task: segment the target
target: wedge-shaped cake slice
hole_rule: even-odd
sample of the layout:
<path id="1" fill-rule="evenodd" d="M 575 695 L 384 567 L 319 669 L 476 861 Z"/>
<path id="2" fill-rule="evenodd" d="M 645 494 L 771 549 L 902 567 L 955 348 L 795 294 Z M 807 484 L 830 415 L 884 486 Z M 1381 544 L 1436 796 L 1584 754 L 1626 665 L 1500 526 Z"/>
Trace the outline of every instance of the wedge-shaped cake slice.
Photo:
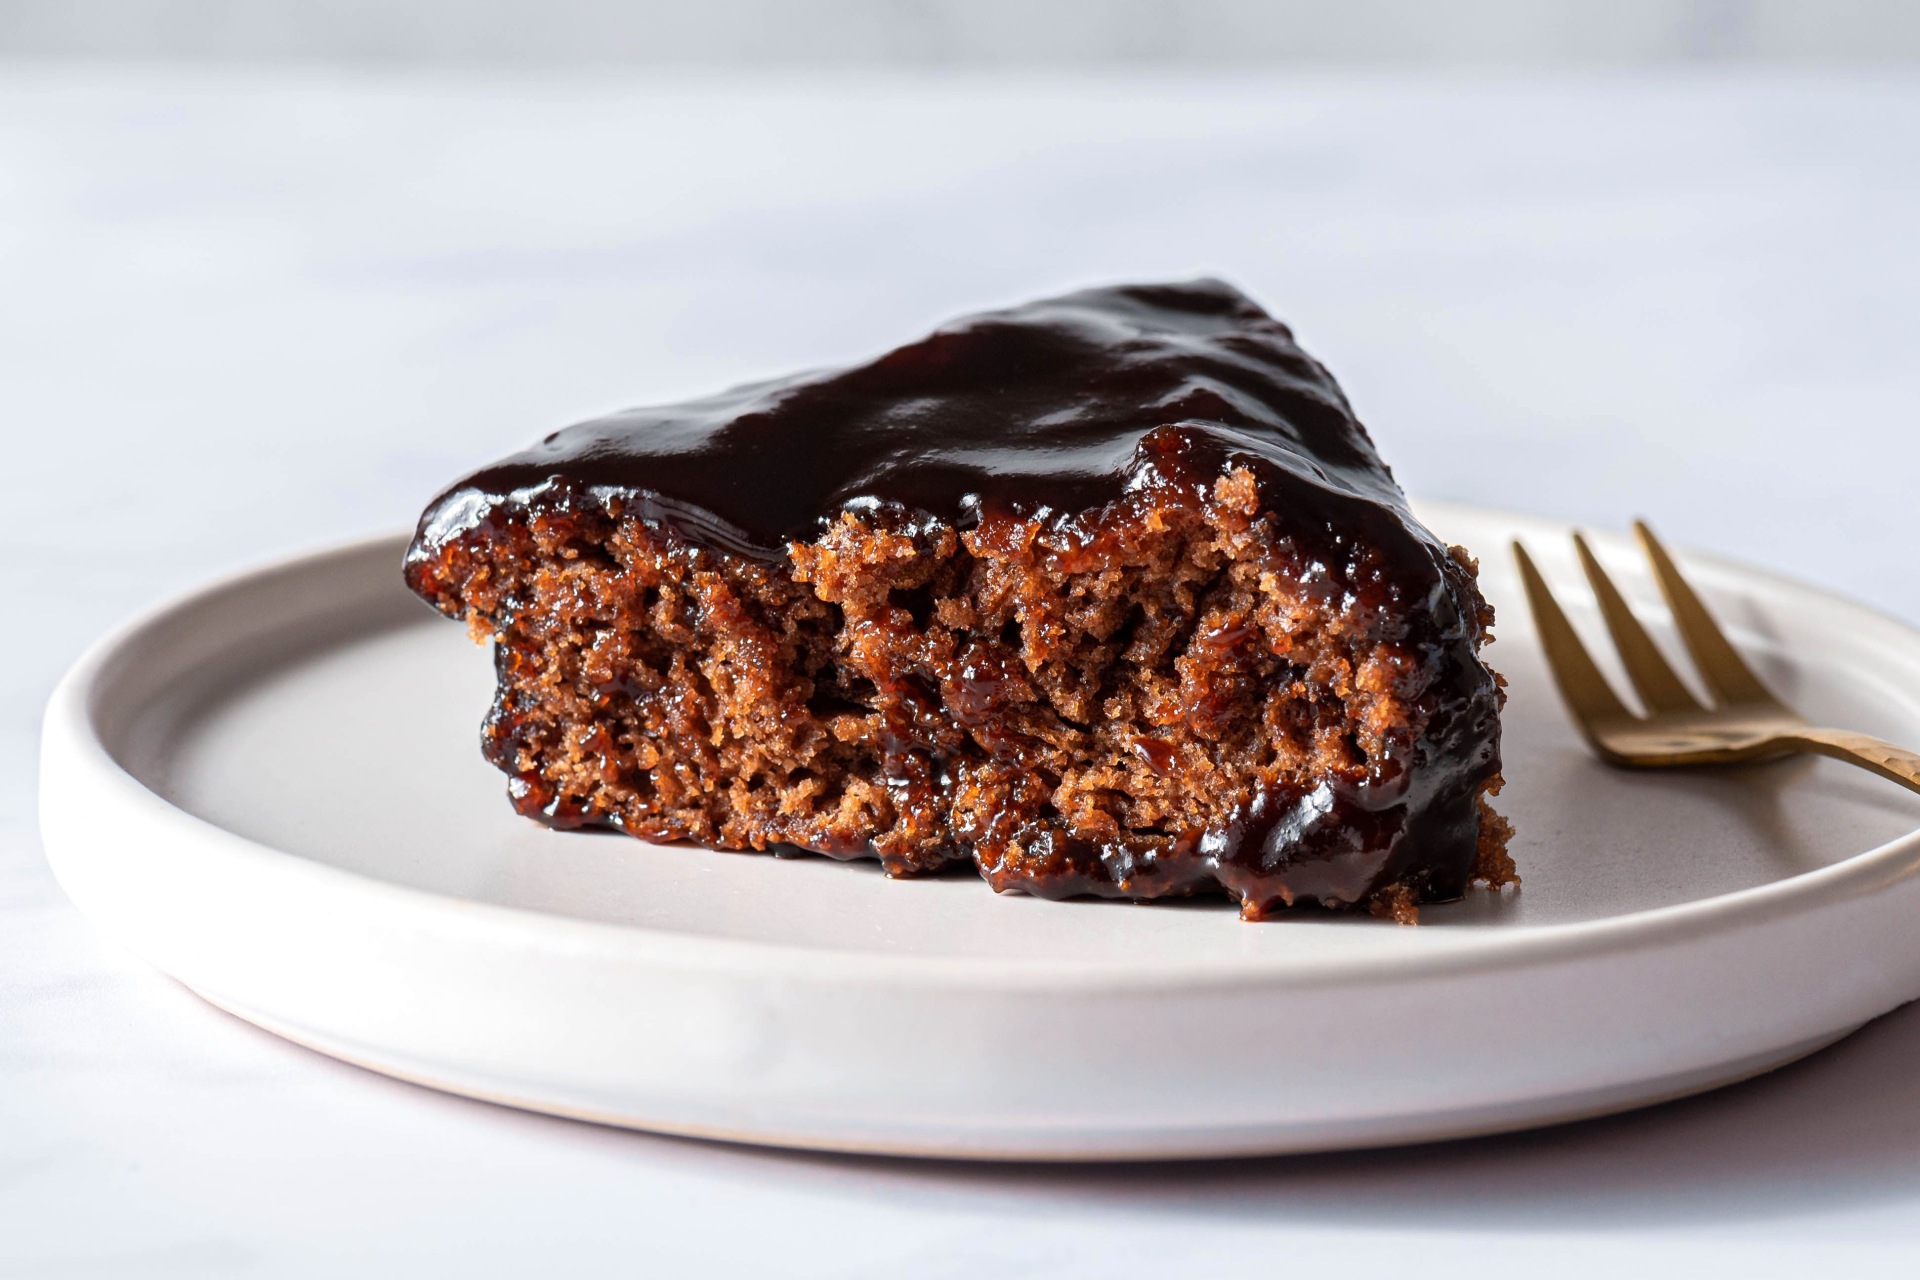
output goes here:
<path id="1" fill-rule="evenodd" d="M 404 568 L 411 589 L 494 644 L 499 688 L 482 740 L 519 813 L 562 828 L 601 823 L 647 839 L 878 860 L 901 877 L 970 862 L 996 890 L 1141 899 L 1225 891 L 1255 920 L 1283 906 L 1361 907 L 1409 921 L 1418 905 L 1512 879 L 1504 823 L 1484 801 L 1499 785 L 1499 681 L 1477 656 L 1491 620 L 1469 558 L 1422 527 L 1332 377 L 1250 299 L 1218 281 L 1097 289 L 967 318 L 860 366 L 755 383 L 687 404 L 632 410 L 572 427 L 457 483 L 426 510 Z"/>

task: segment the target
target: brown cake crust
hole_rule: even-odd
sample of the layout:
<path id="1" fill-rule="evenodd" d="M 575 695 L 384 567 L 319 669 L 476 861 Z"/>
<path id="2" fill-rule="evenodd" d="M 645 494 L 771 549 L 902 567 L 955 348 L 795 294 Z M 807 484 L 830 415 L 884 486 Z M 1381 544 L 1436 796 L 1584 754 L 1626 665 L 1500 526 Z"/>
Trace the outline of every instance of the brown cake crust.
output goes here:
<path id="1" fill-rule="evenodd" d="M 1217 447 L 1191 426 L 1170 423 L 1145 432 L 1137 452 L 1162 464 L 1112 500 L 1064 518 L 1046 507 L 980 503 L 965 521 L 890 502 L 847 503 L 774 555 L 704 535 L 700 523 L 663 517 L 659 495 L 557 475 L 478 505 L 452 527 L 431 510 L 406 566 L 412 589 L 495 644 L 499 691 L 482 739 L 519 812 L 559 827 L 608 824 L 637 836 L 728 848 L 878 857 L 891 875 L 917 875 L 971 862 L 996 890 L 1145 899 L 1223 890 L 1254 920 L 1290 904 L 1357 907 L 1410 923 L 1421 903 L 1516 879 L 1504 849 L 1508 828 L 1484 799 L 1498 789 L 1498 690 L 1477 656 L 1492 620 L 1464 552 L 1431 556 L 1429 599 L 1409 601 L 1403 549 L 1298 518 L 1286 476 Z"/>

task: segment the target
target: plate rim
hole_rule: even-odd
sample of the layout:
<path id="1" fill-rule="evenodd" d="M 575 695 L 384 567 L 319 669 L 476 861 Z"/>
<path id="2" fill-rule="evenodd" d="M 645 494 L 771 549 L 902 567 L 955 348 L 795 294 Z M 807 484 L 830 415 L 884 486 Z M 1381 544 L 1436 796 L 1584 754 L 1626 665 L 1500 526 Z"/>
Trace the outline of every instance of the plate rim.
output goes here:
<path id="1" fill-rule="evenodd" d="M 1711 897 L 1573 923 L 1507 926 L 1433 953 L 1413 949 L 1335 956 L 1246 956 L 1169 959 L 1040 960 L 890 952 L 884 965 L 864 963 L 873 953 L 852 948 L 685 933 L 643 925 L 597 921 L 421 889 L 320 862 L 264 844 L 180 808 L 138 779 L 115 757 L 100 723 L 108 683 L 140 643 L 208 608 L 216 599 L 391 547 L 396 573 L 406 533 L 386 533 L 336 542 L 233 570 L 138 612 L 89 645 L 60 679 L 47 704 L 41 737 L 39 827 L 47 832 L 49 779 L 63 769 L 79 770 L 129 815 L 174 831 L 204 850 L 216 849 L 281 890 L 317 890 L 408 914 L 436 929 L 484 933 L 547 949 L 589 951 L 609 960 L 716 971 L 764 973 L 772 959 L 789 975 L 864 987 L 1054 992 L 1149 992 L 1174 990 L 1315 987 L 1447 976 L 1577 960 L 1731 932 L 1878 893 L 1920 873 L 1920 828 L 1821 868 Z M 1766 582 L 1778 591 L 1813 597 L 1920 643 L 1920 627 L 1821 587 L 1728 557 L 1682 550 L 1686 562 Z M 1569 522 L 1498 508 L 1430 501 L 1417 503 L 1417 512 L 1493 519 L 1516 528 L 1565 533 Z M 64 888 L 62 841 L 43 840 L 46 857 Z"/>

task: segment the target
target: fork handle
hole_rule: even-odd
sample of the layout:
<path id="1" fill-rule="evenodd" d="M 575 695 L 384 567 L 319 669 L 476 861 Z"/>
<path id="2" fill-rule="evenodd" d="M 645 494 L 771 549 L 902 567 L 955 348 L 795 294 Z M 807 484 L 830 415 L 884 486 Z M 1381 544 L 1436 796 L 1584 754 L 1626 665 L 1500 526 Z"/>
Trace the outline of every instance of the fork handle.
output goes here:
<path id="1" fill-rule="evenodd" d="M 1863 734 L 1842 730 L 1809 728 L 1792 733 L 1787 740 L 1805 750 L 1857 765 L 1920 793 L 1920 754 Z"/>

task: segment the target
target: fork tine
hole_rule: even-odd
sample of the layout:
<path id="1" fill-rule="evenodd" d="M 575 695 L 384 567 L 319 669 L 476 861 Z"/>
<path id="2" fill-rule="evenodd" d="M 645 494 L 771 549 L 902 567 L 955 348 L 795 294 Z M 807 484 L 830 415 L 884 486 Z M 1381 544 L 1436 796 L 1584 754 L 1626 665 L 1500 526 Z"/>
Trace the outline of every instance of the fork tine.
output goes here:
<path id="1" fill-rule="evenodd" d="M 1596 722 L 1633 719 L 1632 714 L 1618 699 L 1555 600 L 1523 545 L 1516 540 L 1512 544 L 1539 636 L 1553 676 L 1576 721 L 1591 734 L 1591 726 Z"/>
<path id="2" fill-rule="evenodd" d="M 1572 537 L 1585 573 L 1596 595 L 1604 619 L 1614 641 L 1624 668 L 1646 707 L 1652 712 L 1692 712 L 1704 709 L 1680 680 L 1633 614 L 1629 606 L 1600 565 L 1583 537 L 1577 531 Z"/>
<path id="3" fill-rule="evenodd" d="M 1645 522 L 1636 520 L 1633 529 L 1652 566 L 1677 627 L 1705 683 L 1721 703 L 1778 703 L 1773 694 L 1761 683 L 1727 639 Z"/>

